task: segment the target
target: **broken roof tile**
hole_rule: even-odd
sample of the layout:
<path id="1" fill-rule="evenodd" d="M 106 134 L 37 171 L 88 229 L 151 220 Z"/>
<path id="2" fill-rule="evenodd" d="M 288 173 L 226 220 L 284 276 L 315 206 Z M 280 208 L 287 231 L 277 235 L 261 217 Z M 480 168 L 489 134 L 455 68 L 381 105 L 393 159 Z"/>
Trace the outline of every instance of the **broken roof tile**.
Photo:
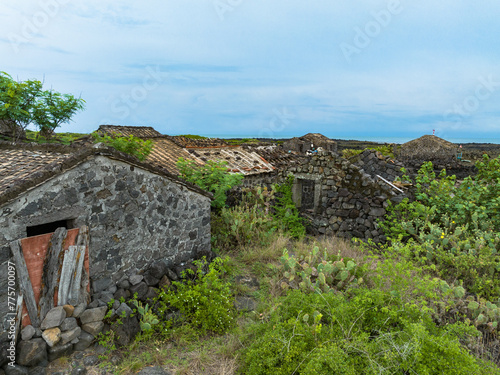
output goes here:
<path id="1" fill-rule="evenodd" d="M 227 147 L 229 146 L 224 140 L 216 138 L 196 139 L 180 136 L 167 136 L 169 139 L 179 146 L 185 148 L 198 148 L 221 147 Z"/>
<path id="2" fill-rule="evenodd" d="M 163 135 L 157 131 L 152 127 L 146 126 L 130 126 L 108 125 L 100 125 L 97 132 L 105 133 L 109 135 L 117 134 L 128 137 L 128 136 L 132 135 L 139 138 L 148 138 L 163 137 Z"/>

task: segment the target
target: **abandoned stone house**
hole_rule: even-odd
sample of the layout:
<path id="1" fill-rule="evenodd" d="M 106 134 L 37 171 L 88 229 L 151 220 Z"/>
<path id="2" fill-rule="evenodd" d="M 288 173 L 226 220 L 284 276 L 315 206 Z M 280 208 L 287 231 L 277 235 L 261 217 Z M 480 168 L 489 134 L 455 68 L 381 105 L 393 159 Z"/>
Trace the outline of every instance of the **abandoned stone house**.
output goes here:
<path id="1" fill-rule="evenodd" d="M 376 242 L 385 242 L 385 237 L 378 227 L 377 220 L 384 216 L 389 202 L 400 202 L 405 196 L 404 192 L 386 183 L 376 176 L 383 174 L 388 178 L 397 176 L 398 166 L 389 163 L 376 157 L 376 151 L 365 151 L 359 159 L 350 161 L 341 157 L 336 154 L 324 152 L 307 158 L 300 164 L 291 166 L 282 171 L 283 178 L 290 174 L 294 176 L 293 194 L 295 203 L 304 216 L 308 218 L 310 223 L 310 228 L 315 234 L 333 235 L 348 238 L 372 239 Z"/>
<path id="2" fill-rule="evenodd" d="M 283 143 L 283 149 L 288 152 L 288 151 L 293 152 L 299 154 L 304 154 L 309 151 L 314 151 L 320 149 L 327 152 L 337 152 L 337 143 L 333 140 L 319 133 L 309 133 L 301 137 L 295 137 L 288 140 Z"/>
<path id="3" fill-rule="evenodd" d="M 98 131 L 110 133 L 119 133 L 126 136 L 131 134 L 142 139 L 151 139 L 155 144 L 152 154 L 148 157 L 149 161 L 176 173 L 175 163 L 178 157 L 184 157 L 202 164 L 208 160 L 220 160 L 228 162 L 228 170 L 232 173 L 244 173 L 243 187 L 270 185 L 283 182 L 290 173 L 295 177 L 293 192 L 294 200 L 302 214 L 309 219 L 309 228 L 313 233 L 365 239 L 383 240 L 383 234 L 378 230 L 377 219 L 383 217 L 388 200 L 400 201 L 404 194 L 383 182 L 380 177 L 390 181 L 401 174 L 400 169 L 402 164 L 382 156 L 375 151 L 366 151 L 348 161 L 336 154 L 336 142 L 320 134 L 311 133 L 284 143 L 283 148 L 273 145 L 261 146 L 231 146 L 219 139 L 193 139 L 175 136 L 164 136 L 150 127 L 127 127 L 106 125 L 100 127 Z M 315 148 L 323 147 L 323 151 L 306 156 L 304 152 L 310 149 L 311 145 Z"/>
<path id="4" fill-rule="evenodd" d="M 0 329 L 0 343 L 6 341 L 7 317 L 7 262 L 13 261 L 9 244 L 19 239 L 53 232 L 57 227 L 78 228 L 85 224 L 89 229 L 90 241 L 89 250 L 90 278 L 95 286 L 101 280 L 117 280 L 125 274 L 135 272 L 160 259 L 170 266 L 182 263 L 210 250 L 210 214 L 211 194 L 204 191 L 149 163 L 142 163 L 129 156 L 107 148 L 83 148 L 76 151 L 63 147 L 7 145 L 2 143 L 0 150 L 0 314 L 3 323 Z"/>

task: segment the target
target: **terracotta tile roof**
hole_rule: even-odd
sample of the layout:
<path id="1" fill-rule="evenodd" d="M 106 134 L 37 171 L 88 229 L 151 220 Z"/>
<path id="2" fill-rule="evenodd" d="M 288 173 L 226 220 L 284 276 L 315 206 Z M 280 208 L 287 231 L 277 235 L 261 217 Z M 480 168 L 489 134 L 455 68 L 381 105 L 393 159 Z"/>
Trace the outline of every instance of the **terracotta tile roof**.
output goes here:
<path id="1" fill-rule="evenodd" d="M 118 132 L 125 135 L 133 134 L 134 136 L 146 139 L 151 139 L 154 143 L 154 147 L 151 153 L 147 158 L 147 162 L 159 167 L 164 168 L 174 175 L 178 175 L 178 171 L 176 163 L 180 157 L 196 161 L 200 164 L 204 164 L 207 160 L 220 161 L 226 161 L 228 164 L 228 170 L 232 173 L 242 173 L 246 175 L 271 172 L 275 169 L 272 164 L 260 155 L 251 149 L 238 146 L 231 146 L 221 139 L 194 139 L 186 137 L 162 135 L 151 127 L 118 126 L 110 125 L 101 125 L 98 131 L 113 132 Z"/>
<path id="2" fill-rule="evenodd" d="M 166 136 L 171 140 L 179 146 L 185 148 L 201 148 L 218 147 L 222 147 L 229 146 L 224 140 L 216 138 L 200 139 L 194 139 L 186 137 L 178 136 Z"/>
<path id="3" fill-rule="evenodd" d="M 255 152 L 241 147 L 221 147 L 219 148 L 206 148 L 188 149 L 192 159 L 197 161 L 203 163 L 209 160 L 218 161 L 224 161 L 228 163 L 228 170 L 233 173 L 241 173 L 247 175 L 272 172 L 275 168 L 265 159 Z"/>
<path id="4" fill-rule="evenodd" d="M 98 131 L 99 132 L 103 132 L 109 134 L 107 135 L 111 135 L 114 133 L 118 133 L 124 136 L 128 136 L 132 135 L 139 138 L 149 138 L 162 137 L 163 135 L 157 131 L 152 127 L 144 126 L 129 126 L 107 125 L 100 125 Z"/>
<path id="5" fill-rule="evenodd" d="M 165 138 L 157 138 L 153 139 L 154 145 L 153 149 L 151 153 L 147 158 L 147 162 L 160 167 L 167 169 L 171 173 L 178 176 L 179 172 L 176 163 L 179 158 L 189 159 L 194 160 L 190 153 L 181 147 L 177 145 L 169 139 Z"/>
<path id="6" fill-rule="evenodd" d="M 56 165 L 69 157 L 71 154 L 66 154 L 54 152 L 35 151 L 20 149 L 15 150 L 0 150 L 0 195 L 6 192 L 10 186 L 16 185 L 24 181 L 29 179 L 38 172 L 45 170 L 49 166 Z"/>

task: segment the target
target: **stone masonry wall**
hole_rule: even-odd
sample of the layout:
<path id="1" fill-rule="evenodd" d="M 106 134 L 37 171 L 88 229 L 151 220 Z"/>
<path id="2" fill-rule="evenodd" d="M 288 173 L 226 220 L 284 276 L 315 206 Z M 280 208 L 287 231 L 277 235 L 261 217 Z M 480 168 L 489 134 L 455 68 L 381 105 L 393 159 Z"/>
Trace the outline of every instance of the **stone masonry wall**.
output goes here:
<path id="1" fill-rule="evenodd" d="M 391 182 L 397 177 L 401 177 L 403 174 L 400 169 L 404 167 L 403 163 L 383 155 L 379 152 L 374 150 L 366 150 L 358 155 L 352 157 L 348 160 L 361 168 L 373 178 L 378 175 Z"/>
<path id="2" fill-rule="evenodd" d="M 261 186 L 265 186 L 269 187 L 274 184 L 281 182 L 281 175 L 277 172 L 271 172 L 269 173 L 264 173 L 258 174 L 246 175 L 242 182 L 242 183 L 239 187 L 249 188 L 254 187 Z"/>
<path id="3" fill-rule="evenodd" d="M 385 238 L 379 229 L 376 221 L 385 215 L 388 200 L 399 203 L 405 195 L 398 194 L 381 182 L 377 182 L 360 167 L 335 154 L 322 153 L 311 157 L 304 163 L 299 166 L 293 166 L 284 171 L 283 177 L 290 173 L 295 176 L 294 191 L 294 198 L 303 212 L 311 221 L 311 229 L 318 234 L 335 235 L 348 238 L 354 237 L 383 242 Z M 308 199 L 315 202 L 313 207 L 304 209 L 303 202 Z M 305 190 L 303 186 L 314 186 L 314 191 Z M 305 194 L 309 194 L 308 198 Z"/>
<path id="4" fill-rule="evenodd" d="M 110 158 L 100 156 L 87 161 L 23 194 L 16 199 L 0 207 L 0 314 L 4 323 L 0 330 L 0 342 L 5 341 L 7 325 L 4 318 L 7 312 L 7 262 L 10 258 L 9 242 L 27 236 L 26 227 L 62 220 L 73 220 L 73 228 L 88 224 L 90 231 L 90 276 L 93 283 L 109 279 L 118 281 L 128 274 L 133 274 L 161 258 L 168 267 L 183 263 L 203 252 L 210 250 L 210 198 L 195 192 L 167 178 Z"/>

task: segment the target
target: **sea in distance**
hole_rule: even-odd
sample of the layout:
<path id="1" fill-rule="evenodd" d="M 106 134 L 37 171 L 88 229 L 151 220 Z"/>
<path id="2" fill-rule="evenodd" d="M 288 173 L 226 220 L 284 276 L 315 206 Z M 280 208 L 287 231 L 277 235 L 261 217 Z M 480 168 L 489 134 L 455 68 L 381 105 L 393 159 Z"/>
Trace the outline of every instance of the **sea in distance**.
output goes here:
<path id="1" fill-rule="evenodd" d="M 369 137 L 358 135 L 354 135 L 351 137 L 337 137 L 326 134 L 323 134 L 333 139 L 364 141 L 380 143 L 391 143 L 402 144 L 417 138 L 418 137 L 393 137 L 387 136 L 373 137 Z M 500 138 L 452 138 L 442 137 L 443 139 L 456 144 L 480 143 L 500 144 Z M 217 134 L 219 135 L 199 134 L 211 138 L 235 139 L 250 138 L 269 138 L 267 137 L 260 137 L 257 135 L 229 135 Z M 278 135 L 271 139 L 287 139 L 295 136 L 299 137 L 305 134 L 284 136 L 276 134 Z"/>

